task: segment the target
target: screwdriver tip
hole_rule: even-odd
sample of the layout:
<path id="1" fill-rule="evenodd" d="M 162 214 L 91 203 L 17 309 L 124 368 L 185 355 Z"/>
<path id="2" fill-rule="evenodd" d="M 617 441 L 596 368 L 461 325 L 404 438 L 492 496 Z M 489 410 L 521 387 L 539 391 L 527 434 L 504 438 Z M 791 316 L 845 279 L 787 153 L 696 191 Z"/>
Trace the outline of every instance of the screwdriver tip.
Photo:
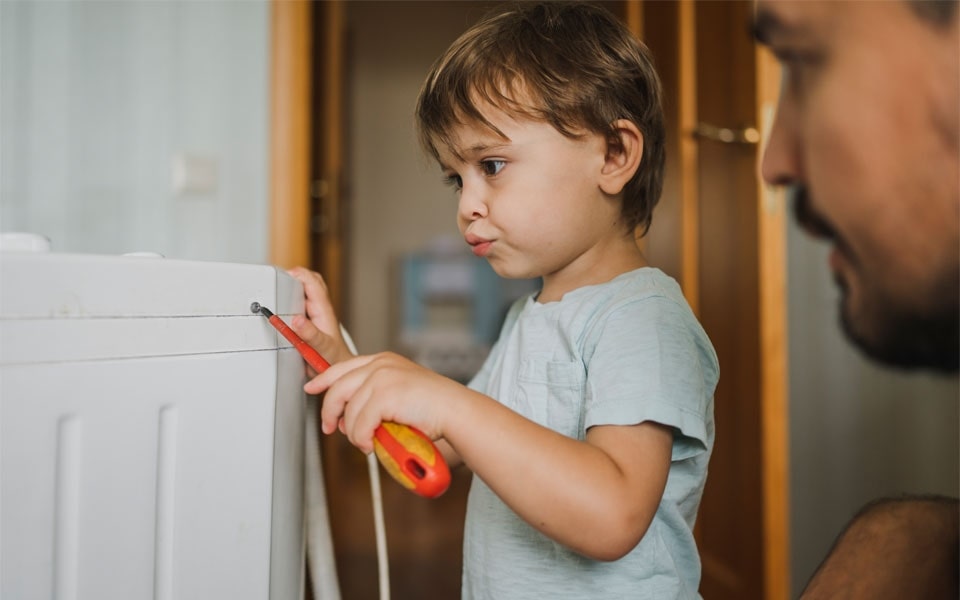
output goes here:
<path id="1" fill-rule="evenodd" d="M 258 302 L 253 302 L 250 307 L 251 311 L 256 314 L 259 314 L 269 319 L 273 317 L 274 315 L 269 309 L 262 305 Z"/>

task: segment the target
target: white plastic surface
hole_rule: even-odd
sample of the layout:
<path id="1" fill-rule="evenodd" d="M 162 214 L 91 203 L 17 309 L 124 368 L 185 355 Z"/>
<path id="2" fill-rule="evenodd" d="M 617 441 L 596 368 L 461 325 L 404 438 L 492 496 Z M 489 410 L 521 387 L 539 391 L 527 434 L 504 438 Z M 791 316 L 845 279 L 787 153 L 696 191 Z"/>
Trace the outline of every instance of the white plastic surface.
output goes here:
<path id="1" fill-rule="evenodd" d="M 13 252 L 48 252 L 51 248 L 50 240 L 44 236 L 38 234 L 26 232 L 0 232 L 0 251 Z"/>
<path id="2" fill-rule="evenodd" d="M 299 354 L 248 306 L 256 299 L 282 316 L 303 311 L 300 283 L 272 267 L 191 262 L 149 258 L 0 253 L 0 598 L 47 598 L 81 600 L 176 599 L 299 600 L 303 595 L 304 366 Z"/>

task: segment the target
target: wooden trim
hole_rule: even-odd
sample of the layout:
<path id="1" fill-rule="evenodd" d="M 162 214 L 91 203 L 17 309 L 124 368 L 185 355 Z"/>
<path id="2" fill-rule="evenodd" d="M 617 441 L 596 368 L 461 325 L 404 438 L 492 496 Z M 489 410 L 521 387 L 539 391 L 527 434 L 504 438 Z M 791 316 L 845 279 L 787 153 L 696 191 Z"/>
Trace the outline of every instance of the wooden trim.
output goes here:
<path id="1" fill-rule="evenodd" d="M 310 259 L 309 229 L 310 225 L 310 183 L 311 145 L 310 132 L 312 25 L 311 13 L 312 3 L 304 1 L 273 0 L 271 4 L 270 113 L 270 197 L 269 262 L 287 269 L 297 265 L 309 265 Z"/>
<path id="2" fill-rule="evenodd" d="M 766 185 L 758 173 L 758 207 L 759 330 L 761 349 L 760 379 L 762 467 L 764 570 L 764 599 L 785 600 L 790 597 L 789 470 L 789 443 L 786 269 L 786 210 L 782 189 Z M 762 134 L 761 156 L 772 125 L 780 77 L 779 67 L 768 50 L 758 48 L 756 54 L 757 98 L 757 113 Z"/>
<path id="3" fill-rule="evenodd" d="M 643 0 L 626 0 L 625 5 L 625 20 L 628 27 L 632 33 L 642 40 L 644 39 Z"/>
<path id="4" fill-rule="evenodd" d="M 623 14 L 624 21 L 630 31 L 640 40 L 644 40 L 643 0 L 626 0 L 623 4 Z M 647 249 L 647 239 L 641 235 L 643 232 L 643 225 L 636 227 L 634 233 L 634 237 L 637 245 L 641 252 L 646 253 Z"/>
<path id="5" fill-rule="evenodd" d="M 326 281 L 333 306 L 343 322 L 349 318 L 346 305 L 346 280 L 344 272 L 346 233 L 346 200 L 344 192 L 345 160 L 344 154 L 346 113 L 344 103 L 345 62 L 344 49 L 344 28 L 346 7 L 341 0 L 328 0 L 317 6 L 322 11 L 322 46 L 318 58 L 323 84 L 319 86 L 320 127 L 316 129 L 316 145 L 318 149 L 318 174 L 323 186 L 323 193 L 316 196 L 320 203 L 319 211 L 327 225 L 315 238 L 315 259 L 313 267 L 319 270 Z"/>
<path id="6" fill-rule="evenodd" d="M 680 172 L 679 190 L 681 229 L 681 286 L 687 301 L 694 313 L 699 317 L 700 294 L 699 251 L 699 166 L 697 141 L 691 134 L 697 123 L 696 20 L 693 0 L 681 0 L 679 4 L 678 31 L 679 48 L 678 97 L 679 102 L 678 133 Z"/>

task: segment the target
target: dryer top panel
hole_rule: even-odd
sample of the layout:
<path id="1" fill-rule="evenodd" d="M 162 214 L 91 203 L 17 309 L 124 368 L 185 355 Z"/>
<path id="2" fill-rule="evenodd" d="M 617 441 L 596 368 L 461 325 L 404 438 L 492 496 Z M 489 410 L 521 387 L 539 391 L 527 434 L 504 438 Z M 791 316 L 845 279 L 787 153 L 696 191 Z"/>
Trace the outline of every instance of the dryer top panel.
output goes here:
<path id="1" fill-rule="evenodd" d="M 255 316 L 250 311 L 250 303 L 258 301 L 282 316 L 303 312 L 302 288 L 299 283 L 283 271 L 271 266 L 189 261 L 146 257 L 18 252 L 0 252 L 0 319 L 54 319 Z"/>
<path id="2" fill-rule="evenodd" d="M 283 271 L 270 266 L 199 262 L 138 257 L 18 252 L 0 252 L 0 367 L 41 363 L 142 358 L 273 350 L 290 346 L 263 317 L 250 312 L 250 304 L 257 300 L 285 319 L 304 310 L 302 285 Z"/>

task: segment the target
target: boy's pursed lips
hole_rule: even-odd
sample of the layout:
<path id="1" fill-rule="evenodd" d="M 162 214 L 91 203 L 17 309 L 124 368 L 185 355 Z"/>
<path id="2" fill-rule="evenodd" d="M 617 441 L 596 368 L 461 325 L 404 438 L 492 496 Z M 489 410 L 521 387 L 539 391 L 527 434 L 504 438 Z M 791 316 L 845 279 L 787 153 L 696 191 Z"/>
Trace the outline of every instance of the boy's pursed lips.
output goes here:
<path id="1" fill-rule="evenodd" d="M 481 257 L 486 255 L 489 251 L 493 243 L 493 241 L 468 232 L 465 236 L 465 240 L 471 247 L 472 252 L 476 255 Z"/>

